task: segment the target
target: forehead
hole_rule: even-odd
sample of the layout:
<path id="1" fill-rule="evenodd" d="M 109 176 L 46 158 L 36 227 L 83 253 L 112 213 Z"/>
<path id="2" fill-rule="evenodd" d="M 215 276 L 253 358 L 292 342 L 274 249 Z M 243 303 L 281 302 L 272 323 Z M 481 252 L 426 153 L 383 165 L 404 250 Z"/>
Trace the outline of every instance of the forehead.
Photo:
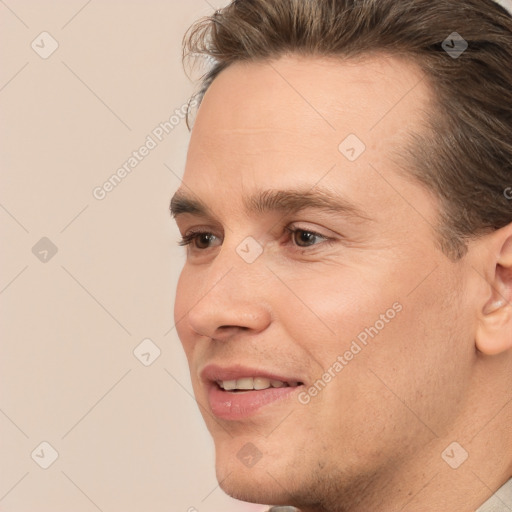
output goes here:
<path id="1" fill-rule="evenodd" d="M 236 129 L 245 130 L 293 128 L 294 133 L 314 125 L 319 129 L 344 130 L 348 125 L 354 130 L 367 130 L 381 123 L 388 128 L 398 116 L 387 116 L 391 108 L 410 114 L 419 109 L 429 96 L 424 73 L 409 59 L 401 59 L 380 53 L 369 56 L 355 58 L 311 57 L 293 55 L 270 61 L 232 64 L 215 79 L 206 93 L 199 115 L 200 123 L 220 121 L 230 130 Z M 294 124 L 303 119 L 306 123 Z"/>
<path id="2" fill-rule="evenodd" d="M 383 55 L 377 55 L 361 59 L 343 59 L 288 56 L 274 61 L 253 63 L 237 63 L 224 70 L 214 81 L 206 93 L 198 113 L 192 134 L 184 179 L 188 185 L 205 193 L 213 190 L 229 202 L 243 190 L 260 188 L 263 182 L 268 189 L 292 185 L 305 186 L 319 182 L 336 190 L 349 187 L 352 193 L 374 194 L 369 179 L 375 182 L 376 172 L 369 167 L 369 162 L 385 173 L 390 166 L 392 152 L 400 150 L 409 131 L 418 129 L 430 99 L 430 93 L 422 72 L 412 63 Z M 365 150 L 357 160 L 349 161 L 339 149 L 348 136 L 355 135 Z"/>

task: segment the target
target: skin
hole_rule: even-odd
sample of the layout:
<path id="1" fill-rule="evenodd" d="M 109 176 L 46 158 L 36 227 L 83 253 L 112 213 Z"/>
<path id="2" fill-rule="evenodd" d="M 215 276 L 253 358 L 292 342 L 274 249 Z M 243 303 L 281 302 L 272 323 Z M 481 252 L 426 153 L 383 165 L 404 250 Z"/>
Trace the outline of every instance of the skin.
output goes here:
<path id="1" fill-rule="evenodd" d="M 222 72 L 207 91 L 195 121 L 181 191 L 200 199 L 211 209 L 208 217 L 185 213 L 175 217 L 182 236 L 197 228 L 215 235 L 209 245 L 197 240 L 187 247 L 187 259 L 179 279 L 174 311 L 177 331 L 187 356 L 195 395 L 215 443 L 217 477 L 223 490 L 236 498 L 258 503 L 295 505 L 305 511 L 473 511 L 512 475 L 512 375 L 512 224 L 470 242 L 467 256 L 455 262 L 440 251 L 434 228 L 439 210 L 436 198 L 397 167 L 393 154 L 406 144 L 407 132 L 419 130 L 432 97 L 428 82 L 414 64 L 380 54 L 358 60 L 340 60 L 287 56 L 271 62 L 234 64 Z M 353 340 L 398 301 L 403 309 L 306 405 L 294 398 L 268 405 L 246 420 L 232 421 L 213 418 L 199 373 L 207 363 L 240 364 L 300 376 L 307 390 L 350 347 Z M 338 213 L 308 210 L 295 214 L 271 212 L 247 215 L 241 199 L 257 190 L 325 187 L 359 207 L 368 219 L 356 219 Z M 357 134 L 367 149 L 352 163 L 337 148 L 348 134 Z M 235 250 L 250 235 L 265 249 L 252 264 L 245 262 Z M 440 455 L 456 440 L 470 456 L 456 471 Z M 263 456 L 253 467 L 246 467 L 236 455 L 246 443 L 253 443 Z M 287 234 L 287 226 L 316 232 L 334 242 L 329 245 L 324 238 L 305 239 Z"/>

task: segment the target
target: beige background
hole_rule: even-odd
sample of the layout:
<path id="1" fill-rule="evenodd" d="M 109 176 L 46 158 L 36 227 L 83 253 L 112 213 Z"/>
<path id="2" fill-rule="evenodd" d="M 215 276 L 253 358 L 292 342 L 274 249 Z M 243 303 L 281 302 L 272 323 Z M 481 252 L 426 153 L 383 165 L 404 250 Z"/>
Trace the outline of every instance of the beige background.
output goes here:
<path id="1" fill-rule="evenodd" d="M 146 140 L 149 135 L 187 101 L 193 87 L 181 68 L 181 39 L 190 22 L 227 2 L 208 0 L 171 1 L 71 0 L 66 1 L 2 0 L 0 4 L 1 61 L 0 78 L 1 152 L 0 229 L 4 241 L 0 269 L 1 343 L 0 376 L 0 511 L 6 512 L 223 511 L 257 511 L 265 507 L 241 504 L 223 495 L 214 476 L 213 446 L 192 396 L 187 366 L 173 324 L 172 311 L 176 283 L 183 261 L 184 249 L 176 245 L 178 232 L 168 214 L 168 203 L 182 176 L 189 134 L 182 119 L 159 143 L 101 201 L 92 195 Z M 133 351 L 147 337 L 155 344 L 141 347 L 143 365 Z M 40 443 L 47 441 L 59 456 L 46 470 L 40 467 L 52 462 L 52 449 Z M 162 354 L 152 363 L 158 346 Z"/>

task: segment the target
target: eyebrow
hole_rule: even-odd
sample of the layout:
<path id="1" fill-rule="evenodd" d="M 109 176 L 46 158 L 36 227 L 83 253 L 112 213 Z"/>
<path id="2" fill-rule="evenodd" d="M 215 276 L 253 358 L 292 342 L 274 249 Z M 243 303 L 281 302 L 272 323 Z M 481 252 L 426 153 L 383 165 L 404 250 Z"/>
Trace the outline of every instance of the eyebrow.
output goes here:
<path id="1" fill-rule="evenodd" d="M 315 187 L 314 189 L 293 189 L 281 190 L 271 189 L 260 191 L 243 198 L 245 213 L 249 215 L 262 214 L 270 212 L 294 214 L 307 209 L 313 209 L 341 214 L 345 216 L 367 221 L 371 220 L 361 209 L 338 194 L 326 188 Z M 171 199 L 170 206 L 170 213 L 175 218 L 185 213 L 205 217 L 213 217 L 209 208 L 200 200 L 186 194 L 183 190 L 178 190 Z"/>

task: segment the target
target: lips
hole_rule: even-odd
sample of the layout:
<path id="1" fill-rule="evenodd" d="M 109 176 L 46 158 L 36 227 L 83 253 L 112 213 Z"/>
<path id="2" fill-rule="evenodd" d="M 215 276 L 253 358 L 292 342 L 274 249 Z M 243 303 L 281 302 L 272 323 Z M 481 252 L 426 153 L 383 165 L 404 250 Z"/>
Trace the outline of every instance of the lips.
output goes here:
<path id="1" fill-rule="evenodd" d="M 200 373 L 201 379 L 207 390 L 209 403 L 212 413 L 219 418 L 227 420 L 241 420 L 254 415 L 261 409 L 275 402 L 291 398 L 294 394 L 298 393 L 303 384 L 300 378 L 296 376 L 287 376 L 261 369 L 238 366 L 226 367 L 212 364 L 205 367 Z"/>

